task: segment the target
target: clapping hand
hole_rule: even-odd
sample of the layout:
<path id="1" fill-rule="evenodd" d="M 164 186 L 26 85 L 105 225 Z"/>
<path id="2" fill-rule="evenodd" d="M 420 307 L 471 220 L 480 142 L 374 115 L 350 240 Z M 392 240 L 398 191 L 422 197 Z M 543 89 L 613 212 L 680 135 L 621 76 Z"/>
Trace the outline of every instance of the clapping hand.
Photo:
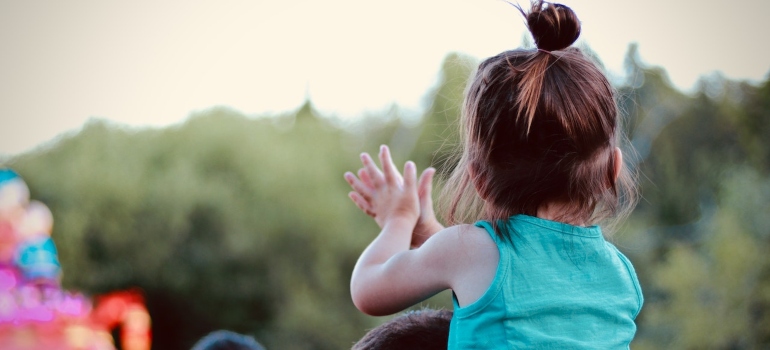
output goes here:
<path id="1" fill-rule="evenodd" d="M 435 173 L 435 168 L 427 168 L 420 176 L 415 188 L 414 180 L 408 176 L 415 176 L 414 164 L 410 162 L 406 163 L 403 176 L 398 170 L 393 163 L 388 147 L 383 145 L 380 149 L 379 158 L 382 169 L 378 168 L 371 157 L 366 152 L 361 155 L 363 167 L 357 171 L 357 176 L 350 172 L 346 172 L 344 177 L 354 190 L 348 194 L 352 201 L 364 212 L 373 218 L 382 229 L 389 220 L 397 217 L 415 220 L 411 243 L 411 247 L 420 247 L 430 236 L 444 228 L 436 219 L 432 202 L 432 180 Z"/>

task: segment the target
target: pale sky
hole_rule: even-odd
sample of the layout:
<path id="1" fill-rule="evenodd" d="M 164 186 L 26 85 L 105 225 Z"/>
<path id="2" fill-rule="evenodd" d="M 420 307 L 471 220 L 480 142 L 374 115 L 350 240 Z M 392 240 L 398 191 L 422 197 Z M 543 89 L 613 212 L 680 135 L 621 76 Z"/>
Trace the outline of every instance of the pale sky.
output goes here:
<path id="1" fill-rule="evenodd" d="M 436 83 L 441 62 L 448 52 L 461 52 L 481 59 L 519 46 L 526 30 L 522 18 L 513 7 L 500 0 L 406 0 L 246 1 L 138 0 L 126 1 L 80 0 L 57 1 L 0 0 L 0 155 L 10 155 L 29 150 L 66 132 L 77 130 L 92 116 L 136 127 L 160 127 L 184 121 L 190 113 L 216 106 L 227 106 L 251 116 L 295 111 L 308 95 L 321 112 L 348 118 L 382 110 L 394 103 L 415 114 L 423 110 L 425 93 Z M 685 92 L 692 89 L 699 76 L 717 71 L 732 79 L 763 81 L 770 71 L 770 51 L 766 37 L 770 32 L 770 1 L 665 0 L 562 0 L 576 11 L 583 24 L 581 39 L 597 52 L 611 73 L 619 76 L 629 43 L 637 42 L 644 63 L 665 67 L 673 83 Z"/>

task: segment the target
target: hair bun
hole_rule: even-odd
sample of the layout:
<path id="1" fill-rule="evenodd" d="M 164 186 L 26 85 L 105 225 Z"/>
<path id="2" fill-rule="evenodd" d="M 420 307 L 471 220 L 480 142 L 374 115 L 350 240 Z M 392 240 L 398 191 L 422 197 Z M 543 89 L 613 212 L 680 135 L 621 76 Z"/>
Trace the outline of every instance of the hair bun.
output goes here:
<path id="1" fill-rule="evenodd" d="M 581 26 L 577 16 L 572 9 L 563 4 L 549 3 L 539 0 L 532 3 L 532 7 L 529 13 L 525 15 L 529 29 L 534 39 L 536 46 L 540 49 L 548 51 L 562 50 L 570 46 L 576 41 L 580 34 Z"/>

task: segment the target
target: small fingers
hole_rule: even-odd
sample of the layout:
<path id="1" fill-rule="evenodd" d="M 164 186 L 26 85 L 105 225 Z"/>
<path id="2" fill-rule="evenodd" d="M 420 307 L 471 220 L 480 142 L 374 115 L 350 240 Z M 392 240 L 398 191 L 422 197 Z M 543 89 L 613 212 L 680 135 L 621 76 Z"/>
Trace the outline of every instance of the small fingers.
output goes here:
<path id="1" fill-rule="evenodd" d="M 357 174 L 362 183 L 370 188 L 374 188 L 374 186 L 370 177 L 369 176 L 368 172 L 363 168 L 362 168 L 358 170 Z"/>
<path id="2" fill-rule="evenodd" d="M 389 184 L 394 185 L 399 184 L 401 180 L 401 176 L 395 166 L 392 160 L 389 149 L 386 145 L 381 145 L 379 155 L 380 161 L 382 168 L 384 176 L 385 182 Z"/>
<path id="3" fill-rule="evenodd" d="M 380 170 L 376 165 L 368 153 L 361 153 L 361 159 L 362 163 L 372 186 L 371 187 L 377 188 L 381 186 L 385 181 L 383 174 Z"/>
<path id="4" fill-rule="evenodd" d="M 432 182 L 435 172 L 435 168 L 426 168 L 421 175 L 418 182 L 418 195 L 421 209 L 421 213 L 432 213 L 433 208 L 432 189 Z"/>
<path id="5" fill-rule="evenodd" d="M 376 217 L 368 201 L 366 201 L 358 192 L 352 191 L 347 194 L 351 200 L 355 203 L 358 208 L 371 217 Z"/>
<path id="6" fill-rule="evenodd" d="M 432 182 L 436 169 L 431 167 L 425 169 L 420 176 L 418 184 L 418 192 L 421 198 L 426 197 L 430 198 L 432 191 Z"/>
<path id="7" fill-rule="evenodd" d="M 417 178 L 416 180 L 416 168 L 415 164 L 411 161 L 406 161 L 404 168 L 404 175 L 403 179 L 404 183 L 404 188 L 410 190 L 416 187 Z"/>
<path id="8" fill-rule="evenodd" d="M 366 185 L 365 183 L 350 172 L 345 172 L 344 177 L 351 186 L 355 192 L 359 193 L 367 202 L 371 200 L 372 196 L 372 190 L 371 186 Z"/>

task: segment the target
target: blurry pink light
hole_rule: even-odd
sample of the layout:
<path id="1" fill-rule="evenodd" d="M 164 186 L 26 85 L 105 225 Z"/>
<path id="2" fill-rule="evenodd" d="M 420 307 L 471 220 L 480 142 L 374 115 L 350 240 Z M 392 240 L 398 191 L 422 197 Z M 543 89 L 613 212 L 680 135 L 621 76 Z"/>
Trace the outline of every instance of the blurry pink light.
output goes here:
<path id="1" fill-rule="evenodd" d="M 0 291 L 8 291 L 16 287 L 17 282 L 15 274 L 13 271 L 6 269 L 0 269 Z"/>
<path id="2" fill-rule="evenodd" d="M 41 305 L 37 306 L 20 310 L 19 314 L 19 318 L 22 320 L 42 322 L 48 322 L 54 320 L 54 315 L 53 311 Z"/>
<path id="3" fill-rule="evenodd" d="M 82 316 L 88 314 L 88 309 L 83 298 L 67 296 L 57 305 L 57 308 L 60 313 L 75 316 Z"/>

